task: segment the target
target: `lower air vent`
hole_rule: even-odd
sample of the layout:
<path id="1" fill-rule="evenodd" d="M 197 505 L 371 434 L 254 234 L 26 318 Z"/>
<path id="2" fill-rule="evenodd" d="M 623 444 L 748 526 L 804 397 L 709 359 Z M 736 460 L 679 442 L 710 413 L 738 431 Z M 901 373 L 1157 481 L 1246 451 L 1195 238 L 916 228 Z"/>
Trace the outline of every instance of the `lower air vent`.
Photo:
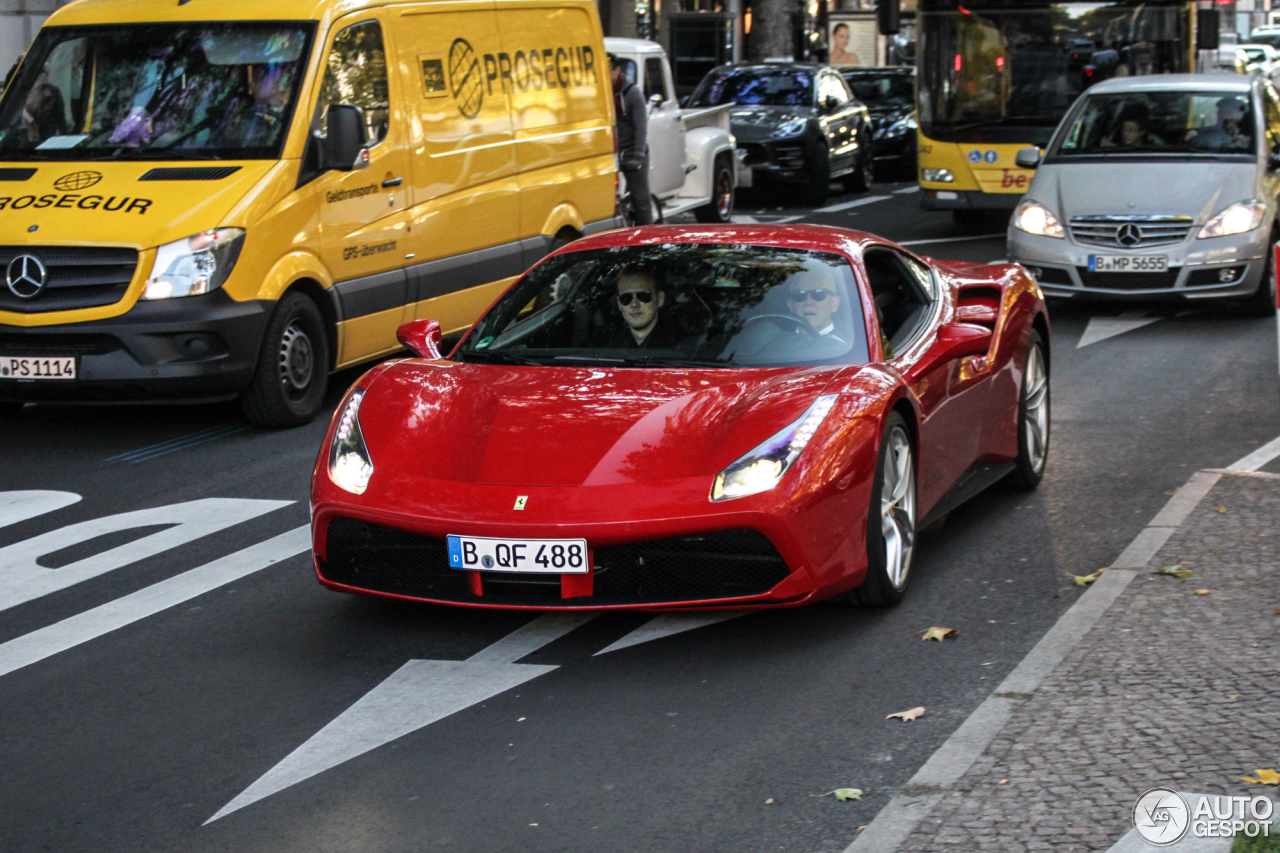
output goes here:
<path id="1" fill-rule="evenodd" d="M 140 181 L 212 181 L 221 180 L 239 171 L 241 167 L 200 167 L 178 168 L 158 168 L 150 170 L 139 178 Z"/>

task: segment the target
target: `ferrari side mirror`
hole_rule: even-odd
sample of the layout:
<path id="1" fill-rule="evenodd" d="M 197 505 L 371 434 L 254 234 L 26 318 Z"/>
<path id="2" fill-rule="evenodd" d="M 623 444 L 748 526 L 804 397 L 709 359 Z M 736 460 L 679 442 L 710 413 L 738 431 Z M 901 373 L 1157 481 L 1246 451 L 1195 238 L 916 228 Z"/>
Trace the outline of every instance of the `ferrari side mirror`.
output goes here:
<path id="1" fill-rule="evenodd" d="M 951 361 L 968 356 L 986 353 L 990 347 L 992 339 L 992 331 L 987 327 L 973 323 L 953 322 L 940 327 L 935 343 L 918 363 L 912 373 L 922 374 Z"/>
<path id="2" fill-rule="evenodd" d="M 424 319 L 411 321 L 400 326 L 397 330 L 397 338 L 400 343 L 419 357 L 430 360 L 435 360 L 443 357 L 441 352 L 442 342 L 442 335 L 439 322 L 431 319 Z"/>

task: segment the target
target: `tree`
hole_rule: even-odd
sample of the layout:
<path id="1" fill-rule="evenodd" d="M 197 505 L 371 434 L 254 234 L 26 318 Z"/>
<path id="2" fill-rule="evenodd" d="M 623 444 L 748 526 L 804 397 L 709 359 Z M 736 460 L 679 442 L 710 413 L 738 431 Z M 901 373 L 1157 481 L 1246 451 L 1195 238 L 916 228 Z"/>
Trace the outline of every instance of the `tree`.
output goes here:
<path id="1" fill-rule="evenodd" d="M 752 7 L 753 18 L 751 31 L 747 45 L 749 60 L 760 61 L 772 57 L 791 57 L 793 53 L 793 14 L 799 10 L 799 4 L 794 0 L 754 0 Z"/>

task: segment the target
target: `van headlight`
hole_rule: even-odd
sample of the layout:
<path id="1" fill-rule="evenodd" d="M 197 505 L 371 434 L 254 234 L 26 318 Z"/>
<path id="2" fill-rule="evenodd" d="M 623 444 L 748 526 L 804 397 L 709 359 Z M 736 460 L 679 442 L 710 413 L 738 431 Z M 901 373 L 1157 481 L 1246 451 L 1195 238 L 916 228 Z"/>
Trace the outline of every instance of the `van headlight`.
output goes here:
<path id="1" fill-rule="evenodd" d="M 1065 237 L 1065 230 L 1059 221 L 1046 207 L 1030 199 L 1026 199 L 1019 204 L 1015 210 L 1013 217 L 1013 224 L 1018 229 L 1031 234 L 1061 239 Z"/>
<path id="2" fill-rule="evenodd" d="M 1199 232 L 1198 239 L 1240 234 L 1254 230 L 1261 225 L 1266 214 L 1266 205 L 1259 201 L 1253 200 L 1231 205 L 1209 219 Z"/>
<path id="3" fill-rule="evenodd" d="M 331 481 L 342 489 L 358 495 L 365 492 L 374 470 L 362 433 L 358 417 L 358 411 L 364 395 L 362 390 L 353 392 L 342 410 L 330 449 L 328 470 Z"/>
<path id="4" fill-rule="evenodd" d="M 837 394 L 818 398 L 801 418 L 730 465 L 716 476 L 711 495 L 713 501 L 731 500 L 770 490 L 776 486 L 805 448 L 836 402 Z"/>
<path id="5" fill-rule="evenodd" d="M 222 286 L 230 275 L 239 257 L 246 231 L 238 228 L 220 228 L 194 235 L 159 247 L 141 300 L 157 300 L 206 294 Z"/>

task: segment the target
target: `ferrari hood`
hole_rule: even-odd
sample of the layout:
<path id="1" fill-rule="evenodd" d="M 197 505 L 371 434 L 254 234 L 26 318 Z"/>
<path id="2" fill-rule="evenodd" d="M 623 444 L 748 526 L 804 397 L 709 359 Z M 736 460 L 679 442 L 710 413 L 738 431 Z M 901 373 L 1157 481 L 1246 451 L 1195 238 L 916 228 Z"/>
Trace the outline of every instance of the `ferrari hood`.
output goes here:
<path id="1" fill-rule="evenodd" d="M 37 162 L 0 164 L 15 173 L 35 172 L 23 180 L 0 183 L 0 245 L 83 245 L 87 243 L 135 247 L 144 250 L 226 224 L 223 220 L 234 206 L 275 165 L 275 161 L 211 162 L 198 161 L 164 162 L 134 160 L 107 162 Z"/>
<path id="2" fill-rule="evenodd" d="M 801 416 L 837 372 L 837 368 L 692 370 L 513 367 L 408 361 L 380 375 L 368 391 L 358 416 L 375 466 L 390 464 L 402 476 L 488 484 L 578 486 L 661 481 L 703 475 L 710 476 Z"/>
<path id="3" fill-rule="evenodd" d="M 731 110 L 730 115 L 733 133 L 740 142 L 754 142 L 767 141 L 783 135 L 781 130 L 784 126 L 794 122 L 807 120 L 816 114 L 816 110 L 810 107 L 788 106 L 757 106 L 738 107 Z M 784 135 L 790 136 L 798 135 L 798 131 L 790 131 Z"/>

